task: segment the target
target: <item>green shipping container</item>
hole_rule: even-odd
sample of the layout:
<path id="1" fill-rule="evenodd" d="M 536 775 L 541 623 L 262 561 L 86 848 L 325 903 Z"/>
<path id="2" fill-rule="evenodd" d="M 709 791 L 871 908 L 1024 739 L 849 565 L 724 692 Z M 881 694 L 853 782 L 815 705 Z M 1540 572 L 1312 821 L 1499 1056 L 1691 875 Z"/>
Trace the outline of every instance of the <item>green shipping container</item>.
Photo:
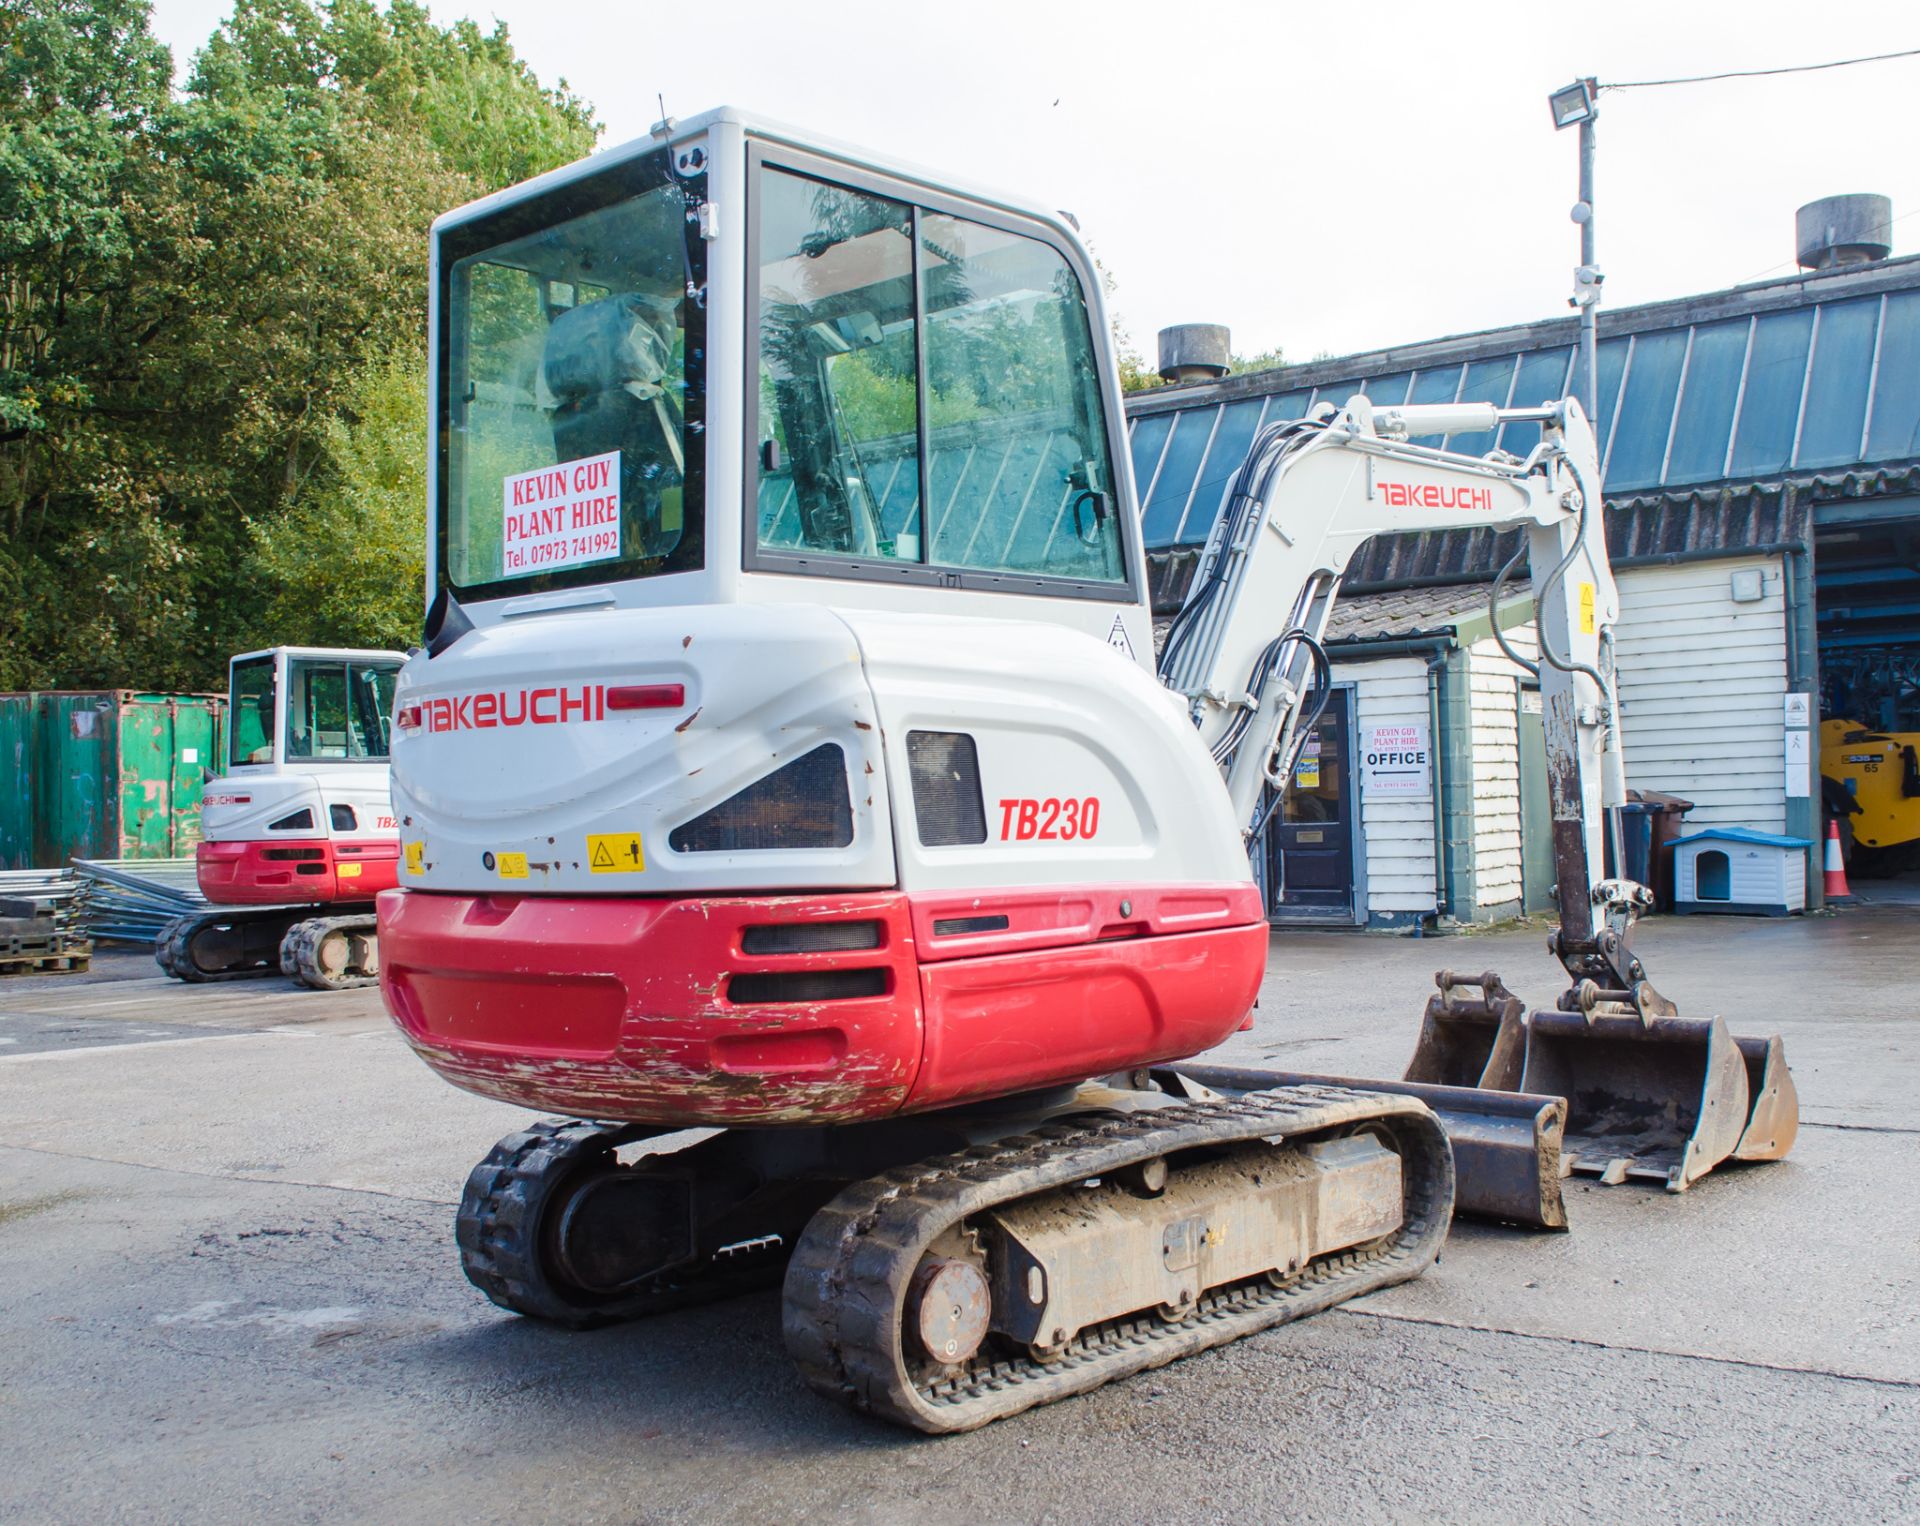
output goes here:
<path id="1" fill-rule="evenodd" d="M 39 692 L 29 696 L 0 696 L 0 738 L 10 737 L 8 700 L 30 699 L 30 735 L 25 739 L 26 774 L 9 793 L 31 800 L 30 862 L 17 862 L 15 838 L 0 834 L 0 867 L 58 867 L 72 858 L 128 858 L 190 856 L 200 838 L 200 802 L 206 778 L 219 772 L 224 755 L 225 699 L 215 695 L 168 695 L 123 691 Z M 11 816 L 0 816 L 0 833 L 17 832 Z"/>
<path id="2" fill-rule="evenodd" d="M 33 868 L 33 783 L 35 775 L 33 740 L 33 696 L 29 693 L 0 694 L 0 869 Z"/>

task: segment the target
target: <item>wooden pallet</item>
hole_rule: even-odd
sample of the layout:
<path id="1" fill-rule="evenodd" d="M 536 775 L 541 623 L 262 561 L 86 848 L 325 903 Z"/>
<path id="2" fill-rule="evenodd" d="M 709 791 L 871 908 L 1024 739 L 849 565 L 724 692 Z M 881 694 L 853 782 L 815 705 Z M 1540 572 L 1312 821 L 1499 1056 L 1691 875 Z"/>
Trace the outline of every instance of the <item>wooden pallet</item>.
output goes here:
<path id="1" fill-rule="evenodd" d="M 0 938 L 0 976 L 40 973 L 80 973 L 90 969 L 92 946 L 90 940 L 71 940 L 57 936 L 34 938 Z"/>

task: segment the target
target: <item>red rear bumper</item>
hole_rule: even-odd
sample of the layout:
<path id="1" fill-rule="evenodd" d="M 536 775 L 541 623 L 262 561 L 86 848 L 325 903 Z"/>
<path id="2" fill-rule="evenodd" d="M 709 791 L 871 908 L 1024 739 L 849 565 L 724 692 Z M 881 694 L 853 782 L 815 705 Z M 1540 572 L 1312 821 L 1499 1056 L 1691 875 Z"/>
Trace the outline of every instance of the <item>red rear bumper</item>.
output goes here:
<path id="1" fill-rule="evenodd" d="M 389 1010 L 415 1050 L 445 1079 L 485 1096 L 574 1116 L 689 1126 L 849 1122 L 935 1108 L 1190 1055 L 1221 1041 L 1247 1015 L 1265 968 L 1268 929 L 1251 885 L 912 898 L 900 893 L 682 899 L 481 897 L 398 890 L 379 897 L 382 985 Z"/>
<path id="2" fill-rule="evenodd" d="M 196 855 L 196 877 L 201 890 L 213 903 L 227 905 L 366 901 L 397 883 L 399 847 L 397 842 L 338 842 L 328 839 L 200 842 Z"/>

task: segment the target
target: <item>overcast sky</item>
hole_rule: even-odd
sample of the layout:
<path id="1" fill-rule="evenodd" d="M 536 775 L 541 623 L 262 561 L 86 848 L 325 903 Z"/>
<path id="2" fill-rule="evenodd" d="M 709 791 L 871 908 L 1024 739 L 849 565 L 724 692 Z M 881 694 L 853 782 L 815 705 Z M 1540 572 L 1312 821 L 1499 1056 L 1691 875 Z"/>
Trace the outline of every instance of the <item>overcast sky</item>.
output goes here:
<path id="1" fill-rule="evenodd" d="M 1113 303 L 1135 346 L 1150 357 L 1157 328 L 1182 321 L 1226 322 L 1242 353 L 1280 346 L 1296 361 L 1564 313 L 1576 253 L 1574 133 L 1551 130 L 1546 94 L 1581 74 L 1623 81 L 1810 63 L 1920 46 L 1920 9 L 1910 0 L 1857 0 L 1817 6 L 1773 0 L 1608 0 L 1588 5 L 1373 0 L 1356 6 L 1208 0 L 956 0 L 710 0 L 689 6 L 632 0 L 441 0 L 433 14 L 504 20 L 522 57 L 593 103 L 611 144 L 646 132 L 661 94 L 677 117 L 726 102 L 1072 210 L 1117 283 Z M 1605 93 L 1600 104 L 1596 229 L 1610 307 L 1702 291 L 1792 271 L 1795 207 L 1828 194 L 1873 190 L 1893 197 L 1895 253 L 1920 249 L 1920 165 L 1913 103 L 1920 98 L 1920 57 L 1809 75 Z M 181 68 L 230 8 L 230 0 L 156 0 L 153 24 Z"/>

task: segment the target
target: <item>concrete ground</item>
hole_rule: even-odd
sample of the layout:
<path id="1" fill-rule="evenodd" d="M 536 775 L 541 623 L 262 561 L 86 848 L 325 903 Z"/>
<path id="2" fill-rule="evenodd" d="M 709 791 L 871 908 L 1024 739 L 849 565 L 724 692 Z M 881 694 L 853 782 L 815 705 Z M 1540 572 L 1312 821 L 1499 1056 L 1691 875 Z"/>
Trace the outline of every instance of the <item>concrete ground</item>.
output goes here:
<path id="1" fill-rule="evenodd" d="M 1879 903 L 1826 917 L 1777 922 L 1672 918 L 1645 926 L 1639 946 L 1656 981 L 1690 1016 L 1722 1011 L 1740 1032 L 1781 1031 L 1798 1080 L 1805 1128 L 1786 1163 L 1718 1172 L 1684 1196 L 1570 1184 L 1571 1235 L 1548 1236 L 1459 1224 L 1438 1266 L 1417 1283 L 965 1437 L 928 1441 L 852 1416 L 808 1394 L 785 1364 L 772 1293 L 595 1334 L 564 1334 L 501 1314 L 461 1279 L 451 1244 L 451 1208 L 471 1163 L 528 1115 L 448 1089 L 404 1050 L 370 991 L 321 996 L 266 982 L 192 988 L 162 981 L 139 954 L 106 956 L 91 975 L 0 980 L 0 1518 L 12 1520 L 900 1520 L 1487 1520 L 1717 1518 L 1871 1521 L 1920 1518 L 1920 959 L 1920 907 Z M 1536 1002 L 1558 990 L 1538 929 L 1427 941 L 1291 933 L 1275 940 L 1257 1026 L 1220 1051 L 1227 1061 L 1359 1075 L 1398 1075 L 1434 968 L 1495 969 Z"/>

